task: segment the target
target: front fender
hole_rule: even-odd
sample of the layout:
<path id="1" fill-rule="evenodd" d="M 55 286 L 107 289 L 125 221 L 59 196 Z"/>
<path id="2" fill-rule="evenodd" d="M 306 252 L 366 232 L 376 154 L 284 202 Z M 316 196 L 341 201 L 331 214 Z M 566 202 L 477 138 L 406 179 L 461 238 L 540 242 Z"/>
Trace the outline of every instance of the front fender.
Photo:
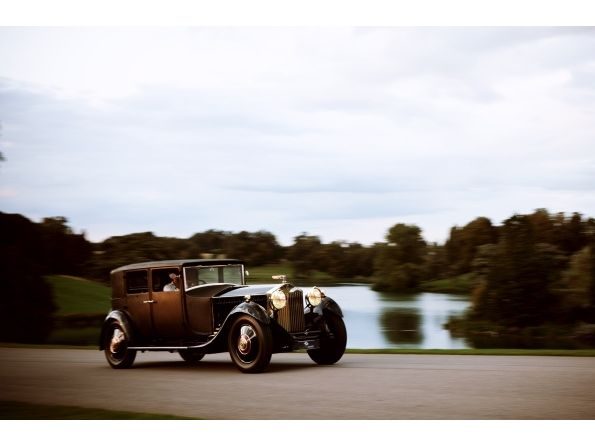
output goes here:
<path id="1" fill-rule="evenodd" d="M 106 330 L 109 325 L 112 321 L 118 322 L 122 328 L 125 334 L 127 339 L 132 343 L 134 342 L 134 337 L 130 322 L 128 316 L 123 312 L 119 310 L 112 310 L 106 317 L 102 326 L 99 342 L 99 349 L 102 350 L 104 349 L 103 342 Z"/>
<path id="2" fill-rule="evenodd" d="M 262 324 L 265 325 L 270 325 L 271 320 L 263 307 L 253 302 L 243 302 L 235 307 L 228 315 L 222 324 L 222 326 L 215 336 L 209 343 L 209 351 L 214 352 L 227 351 L 226 342 L 229 329 L 233 322 L 239 315 L 246 314 L 252 317 Z"/>
<path id="3" fill-rule="evenodd" d="M 343 319 L 343 314 L 341 309 L 339 305 L 331 298 L 325 296 L 322 301 L 319 305 L 313 308 L 314 313 L 322 316 L 327 311 L 337 315 Z"/>
<path id="4" fill-rule="evenodd" d="M 232 319 L 233 315 L 240 313 L 247 314 L 251 316 L 263 324 L 267 325 L 270 324 L 270 318 L 267 314 L 265 309 L 261 306 L 253 302 L 244 302 L 236 306 L 232 311 L 231 311 L 226 319 L 225 324 Z"/>

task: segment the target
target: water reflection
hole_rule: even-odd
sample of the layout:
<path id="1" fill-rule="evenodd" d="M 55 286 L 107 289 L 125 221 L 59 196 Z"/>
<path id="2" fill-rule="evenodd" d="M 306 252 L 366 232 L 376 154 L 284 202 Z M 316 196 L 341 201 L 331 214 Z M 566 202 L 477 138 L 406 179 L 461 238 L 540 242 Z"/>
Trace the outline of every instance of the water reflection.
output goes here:
<path id="1" fill-rule="evenodd" d="M 394 345 L 420 345 L 424 339 L 420 329 L 421 325 L 421 318 L 417 311 L 411 310 L 388 309 L 380 314 L 380 324 L 384 335 L 387 341 Z"/>
<path id="2" fill-rule="evenodd" d="M 328 295 L 336 300 L 343 310 L 348 333 L 348 348 L 470 348 L 465 340 L 453 337 L 443 326 L 450 316 L 462 314 L 469 305 L 468 297 L 436 293 L 396 294 L 374 292 L 368 285 L 342 285 L 323 287 Z"/>

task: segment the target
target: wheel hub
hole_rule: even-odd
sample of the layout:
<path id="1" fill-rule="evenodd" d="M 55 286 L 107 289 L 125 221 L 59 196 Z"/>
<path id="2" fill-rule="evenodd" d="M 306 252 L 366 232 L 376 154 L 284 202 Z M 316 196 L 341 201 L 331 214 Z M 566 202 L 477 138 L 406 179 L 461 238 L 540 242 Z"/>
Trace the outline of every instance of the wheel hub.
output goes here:
<path id="1" fill-rule="evenodd" d="M 109 347 L 111 354 L 115 354 L 119 353 L 120 350 L 122 345 L 125 340 L 125 336 L 122 330 L 116 328 L 113 332 Z"/>
<path id="2" fill-rule="evenodd" d="M 238 340 L 238 350 L 240 354 L 245 356 L 249 354 L 252 350 L 252 341 L 256 336 L 256 334 L 251 326 L 245 325 L 240 328 L 240 334 Z"/>

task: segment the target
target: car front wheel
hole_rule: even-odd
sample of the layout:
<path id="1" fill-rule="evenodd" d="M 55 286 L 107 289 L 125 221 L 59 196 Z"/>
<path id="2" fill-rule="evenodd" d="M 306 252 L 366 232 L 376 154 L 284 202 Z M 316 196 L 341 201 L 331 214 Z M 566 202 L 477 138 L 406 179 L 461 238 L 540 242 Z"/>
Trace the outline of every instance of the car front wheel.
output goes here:
<path id="1" fill-rule="evenodd" d="M 320 341 L 320 348 L 306 351 L 311 359 L 318 364 L 323 365 L 328 365 L 333 364 L 340 360 L 345 351 L 347 339 L 346 329 L 342 318 L 334 313 L 325 314 L 325 326 Z"/>
<path id="2" fill-rule="evenodd" d="M 229 332 L 228 339 L 228 347 L 231 358 L 240 371 L 247 373 L 258 373 L 264 371 L 270 362 L 272 353 L 272 339 L 270 327 L 262 324 L 252 317 L 247 315 L 242 315 L 234 321 Z"/>
<path id="3" fill-rule="evenodd" d="M 136 356 L 136 351 L 128 349 L 128 340 L 126 335 L 119 323 L 114 321 L 110 325 L 106 333 L 104 340 L 104 349 L 106 358 L 110 366 L 115 369 L 130 368 L 134 361 Z"/>

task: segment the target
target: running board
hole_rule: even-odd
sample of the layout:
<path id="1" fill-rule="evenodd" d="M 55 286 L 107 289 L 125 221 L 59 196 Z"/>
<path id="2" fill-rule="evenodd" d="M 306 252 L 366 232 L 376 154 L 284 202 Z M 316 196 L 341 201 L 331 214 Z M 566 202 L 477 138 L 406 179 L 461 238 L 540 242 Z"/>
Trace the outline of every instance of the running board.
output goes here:
<path id="1" fill-rule="evenodd" d="M 139 346 L 131 346 L 127 347 L 128 350 L 143 351 L 166 351 L 191 350 L 198 350 L 206 347 L 208 343 L 194 346 L 149 346 L 145 347 Z"/>

